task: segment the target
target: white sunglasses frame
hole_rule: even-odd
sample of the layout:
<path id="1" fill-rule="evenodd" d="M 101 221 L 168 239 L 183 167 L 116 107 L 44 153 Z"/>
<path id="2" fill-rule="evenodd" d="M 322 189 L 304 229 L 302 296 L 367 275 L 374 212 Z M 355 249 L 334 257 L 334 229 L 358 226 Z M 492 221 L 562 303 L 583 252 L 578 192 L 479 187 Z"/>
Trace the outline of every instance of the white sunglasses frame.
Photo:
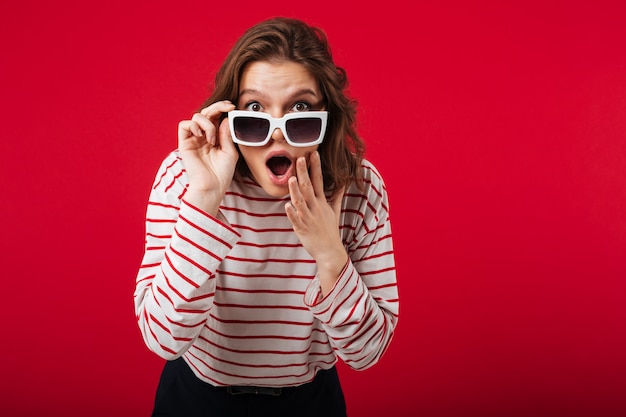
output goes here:
<path id="1" fill-rule="evenodd" d="M 275 129 L 279 128 L 288 144 L 295 147 L 306 147 L 316 145 L 323 141 L 326 131 L 328 115 L 328 111 L 313 111 L 286 113 L 283 117 L 279 118 L 272 117 L 270 114 L 262 112 L 238 110 L 233 110 L 228 113 L 229 124 L 231 135 L 233 142 L 241 145 L 257 147 L 266 145 L 269 141 Z M 267 120 L 271 123 L 266 137 L 263 141 L 257 142 L 247 142 L 236 137 L 234 126 L 234 119 L 237 117 L 249 117 Z M 320 136 L 315 141 L 303 143 L 299 143 L 291 141 L 286 130 L 286 121 L 300 118 L 317 118 L 321 120 Z"/>

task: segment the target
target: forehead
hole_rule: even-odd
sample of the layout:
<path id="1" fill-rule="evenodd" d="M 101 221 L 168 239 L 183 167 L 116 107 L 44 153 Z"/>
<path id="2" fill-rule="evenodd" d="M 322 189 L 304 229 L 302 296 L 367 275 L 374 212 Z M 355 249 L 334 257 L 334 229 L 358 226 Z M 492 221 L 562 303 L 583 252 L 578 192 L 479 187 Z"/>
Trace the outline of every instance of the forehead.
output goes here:
<path id="1" fill-rule="evenodd" d="M 240 93 L 245 93 L 250 91 L 278 98 L 281 95 L 290 96 L 298 91 L 307 90 L 311 90 L 314 94 L 319 96 L 319 86 L 316 77 L 306 68 L 302 65 L 291 61 L 279 62 L 256 61 L 247 65 L 243 70 L 240 81 Z"/>

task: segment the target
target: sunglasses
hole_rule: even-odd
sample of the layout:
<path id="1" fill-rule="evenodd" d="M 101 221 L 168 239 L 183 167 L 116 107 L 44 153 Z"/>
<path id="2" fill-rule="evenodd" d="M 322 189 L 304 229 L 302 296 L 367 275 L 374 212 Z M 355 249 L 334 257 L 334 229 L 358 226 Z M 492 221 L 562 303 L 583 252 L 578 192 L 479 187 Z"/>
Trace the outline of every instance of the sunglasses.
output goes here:
<path id="1" fill-rule="evenodd" d="M 295 147 L 303 147 L 315 145 L 322 142 L 326 128 L 328 115 L 328 111 L 314 111 L 287 113 L 282 118 L 275 118 L 267 113 L 249 111 L 233 110 L 228 113 L 230 131 L 234 142 L 245 146 L 262 146 L 266 145 L 275 129 L 280 128 L 283 135 L 288 144 Z"/>

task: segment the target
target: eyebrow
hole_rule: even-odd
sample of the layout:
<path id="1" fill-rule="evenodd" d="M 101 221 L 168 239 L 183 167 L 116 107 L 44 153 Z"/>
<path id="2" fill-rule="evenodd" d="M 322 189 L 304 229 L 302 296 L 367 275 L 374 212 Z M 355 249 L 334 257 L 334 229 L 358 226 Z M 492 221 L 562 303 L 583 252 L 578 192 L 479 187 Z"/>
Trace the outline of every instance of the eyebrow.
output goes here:
<path id="1" fill-rule="evenodd" d="M 311 89 L 306 88 L 304 89 L 298 90 L 294 92 L 291 96 L 291 98 L 299 97 L 300 96 L 307 95 L 312 96 L 317 98 L 319 96 Z M 252 89 L 244 89 L 239 93 L 239 97 L 245 94 L 257 95 L 262 97 L 266 97 L 267 95 L 262 92 L 258 90 Z"/>

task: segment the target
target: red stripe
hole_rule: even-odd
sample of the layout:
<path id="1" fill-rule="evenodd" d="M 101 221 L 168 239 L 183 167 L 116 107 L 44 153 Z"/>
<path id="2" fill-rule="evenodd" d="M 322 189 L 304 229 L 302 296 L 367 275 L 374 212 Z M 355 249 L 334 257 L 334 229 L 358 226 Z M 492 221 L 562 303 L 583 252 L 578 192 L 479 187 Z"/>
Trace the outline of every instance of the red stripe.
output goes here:
<path id="1" fill-rule="evenodd" d="M 175 351 L 160 343 L 159 339 L 155 333 L 152 329 L 153 328 L 149 325 L 149 321 L 147 321 L 147 326 L 149 331 L 152 336 L 152 339 L 157 342 L 157 343 L 162 350 L 171 354 L 175 355 L 176 353 Z"/>
<path id="2" fill-rule="evenodd" d="M 391 267 L 378 270 L 369 271 L 365 271 L 361 272 L 362 277 L 363 276 L 370 275 L 381 274 L 385 272 L 395 271 L 395 266 Z"/>
<path id="3" fill-rule="evenodd" d="M 388 235 L 381 236 L 380 238 L 373 241 L 369 243 L 364 244 L 357 247 L 353 250 L 359 250 L 368 249 L 373 246 L 377 245 L 378 243 L 388 239 L 391 239 L 391 234 L 386 234 Z"/>
<path id="4" fill-rule="evenodd" d="M 180 308 L 176 308 L 176 305 L 172 299 L 166 291 L 161 287 L 157 287 L 157 291 L 171 304 L 173 309 L 178 313 L 198 313 L 203 314 L 210 310 L 208 309 L 202 309 Z M 194 297 L 191 299 L 187 299 L 179 292 L 174 289 L 168 280 L 167 286 L 182 299 L 189 303 L 209 298 L 213 296 L 212 294 L 207 294 L 200 297 Z"/>
<path id="5" fill-rule="evenodd" d="M 381 290 L 387 288 L 397 288 L 397 284 L 394 280 L 394 282 L 381 285 L 377 286 L 368 286 L 368 287 L 370 291 L 375 290 Z M 388 301 L 392 301 L 390 300 L 385 300 Z"/>
<path id="6" fill-rule="evenodd" d="M 310 350 L 314 344 L 324 346 L 331 347 L 328 341 L 311 340 L 306 348 L 302 350 L 298 351 L 274 350 L 253 350 L 235 349 L 225 346 L 220 345 L 200 335 L 199 339 L 210 345 L 211 345 L 220 349 L 235 353 L 242 354 L 285 354 L 289 355 L 298 354 L 307 354 Z M 331 354 L 332 354 L 332 350 L 327 353 L 319 352 L 316 354 L 325 356 Z"/>
<path id="7" fill-rule="evenodd" d="M 308 311 L 310 310 L 306 307 L 301 306 L 279 305 L 262 305 L 242 304 L 226 303 L 222 303 L 214 302 L 215 305 L 226 308 L 239 308 L 244 309 L 267 310 L 279 310 L 283 309 L 287 310 Z"/>
<path id="8" fill-rule="evenodd" d="M 185 171 L 184 168 L 181 172 L 174 176 L 174 177 L 169 185 L 165 188 L 166 189 L 163 191 L 167 193 L 175 184 L 178 179 L 182 176 Z"/>
<path id="9" fill-rule="evenodd" d="M 149 201 L 148 204 L 148 206 L 156 206 L 170 209 L 179 210 L 179 207 L 173 205 L 157 202 L 153 201 Z"/>
<path id="10" fill-rule="evenodd" d="M 153 189 L 156 189 L 160 184 L 163 179 L 167 174 L 170 168 L 172 168 L 177 162 L 177 160 L 174 160 L 171 164 L 167 166 L 160 177 L 158 181 L 154 186 Z"/>
<path id="11" fill-rule="evenodd" d="M 270 217 L 286 217 L 286 213 L 285 212 L 275 213 L 257 213 L 234 207 L 221 206 L 221 209 L 225 211 L 229 211 L 233 212 L 242 213 L 250 216 L 257 217 L 265 218 Z"/>
<path id="12" fill-rule="evenodd" d="M 196 268 L 204 273 L 209 277 L 213 275 L 211 271 L 204 267 L 194 260 L 189 257 L 178 251 L 174 248 L 170 246 L 170 251 Z M 193 285 L 199 288 L 199 284 L 197 284 L 193 281 L 187 277 L 181 274 L 180 276 Z M 171 260 L 170 263 L 171 266 Z"/>
<path id="13" fill-rule="evenodd" d="M 314 275 L 296 275 L 284 274 L 286 275 L 280 274 L 265 274 L 251 275 L 239 273 L 231 271 L 218 270 L 216 272 L 222 275 L 239 277 L 251 279 L 260 278 L 271 278 L 284 279 L 288 278 L 293 279 L 303 279 L 310 280 L 314 278 Z"/>
<path id="14" fill-rule="evenodd" d="M 223 333 L 219 332 L 213 328 L 205 326 L 206 329 L 215 334 L 221 337 L 231 339 L 238 340 L 242 339 L 246 340 L 251 339 L 266 339 L 287 340 L 300 341 L 307 340 L 312 337 L 314 333 L 322 333 L 326 338 L 326 333 L 319 329 L 313 328 L 310 336 L 298 337 L 294 336 L 274 335 L 230 335 Z"/>
<path id="15" fill-rule="evenodd" d="M 293 228 L 270 228 L 258 229 L 248 226 L 246 226 L 238 224 L 232 224 L 232 227 L 238 229 L 249 230 L 254 232 L 263 233 L 293 233 Z"/>
<path id="16" fill-rule="evenodd" d="M 236 324 L 278 324 L 300 326 L 312 326 L 314 322 L 300 322 L 284 320 L 234 320 L 219 318 L 211 313 L 211 318 L 221 323 Z"/>
<path id="17" fill-rule="evenodd" d="M 379 222 L 378 211 L 371 203 L 370 201 L 367 201 L 367 206 L 370 210 L 373 213 L 375 222 Z"/>
<path id="18" fill-rule="evenodd" d="M 304 291 L 286 290 L 277 290 L 265 289 L 261 290 L 257 289 L 245 289 L 233 288 L 217 286 L 215 291 L 233 292 L 253 294 L 285 294 L 300 295 L 304 295 L 305 293 Z"/>
<path id="19" fill-rule="evenodd" d="M 184 187 L 183 191 L 182 189 L 181 195 L 180 193 L 177 198 L 180 202 L 182 200 L 187 191 L 189 184 L 186 184 Z"/>
<path id="20" fill-rule="evenodd" d="M 358 216 L 359 217 L 363 220 L 364 220 L 364 214 L 358 210 L 356 209 L 345 209 L 341 212 L 353 214 Z"/>
<path id="21" fill-rule="evenodd" d="M 151 223 L 175 223 L 178 221 L 175 219 L 160 219 L 150 218 L 146 218 L 146 222 Z"/>
<path id="22" fill-rule="evenodd" d="M 192 280 L 187 277 L 180 271 L 176 268 L 174 266 L 172 261 L 167 253 L 165 253 L 165 259 L 170 267 L 178 276 L 191 285 L 195 288 L 199 288 L 199 284 L 196 283 Z"/>
<path id="23" fill-rule="evenodd" d="M 344 296 L 342 301 L 339 303 L 335 309 L 331 314 L 331 316 L 335 316 L 336 313 L 337 315 L 337 311 L 340 310 L 343 305 L 347 302 L 349 298 L 351 298 L 354 294 L 360 287 L 355 285 L 352 289 L 347 296 Z M 343 291 L 347 285 L 347 282 L 346 282 L 340 293 L 343 294 Z M 353 274 L 351 274 L 352 278 Z"/>
<path id="24" fill-rule="evenodd" d="M 314 259 L 283 259 L 273 258 L 265 259 L 245 258 L 241 258 L 228 256 L 224 259 L 227 259 L 241 262 L 260 263 L 262 264 L 267 263 L 292 263 L 313 264 L 316 262 Z"/>
<path id="25" fill-rule="evenodd" d="M 372 322 L 365 330 L 361 331 L 360 329 L 355 332 L 355 334 L 363 335 L 365 334 L 371 329 L 375 327 L 377 323 L 376 322 Z M 348 349 L 353 343 L 358 342 L 363 342 L 359 339 L 361 338 L 353 337 L 351 341 L 349 341 L 345 346 L 344 344 L 343 349 Z M 360 353 L 369 343 L 369 341 L 371 341 L 373 337 L 370 337 L 366 343 L 363 343 L 363 347 L 359 351 L 353 352 L 356 353 Z M 362 322 L 366 324 L 367 321 Z M 376 334 L 379 332 L 375 333 Z"/>
<path id="26" fill-rule="evenodd" d="M 206 248 L 194 242 L 190 239 L 186 237 L 179 233 L 180 232 L 176 229 L 175 228 L 174 232 L 180 239 L 188 243 L 197 249 L 206 254 L 221 262 L 222 258 L 214 253 L 210 251 Z"/>
<path id="27" fill-rule="evenodd" d="M 215 222 L 234 233 L 237 234 L 237 232 L 232 229 L 229 224 L 227 224 L 216 218 L 210 215 L 204 211 L 190 203 L 186 201 L 184 201 L 185 205 L 193 210 L 202 216 Z"/>
<path id="28" fill-rule="evenodd" d="M 231 360 L 227 360 L 214 355 L 210 352 L 203 349 L 198 346 L 194 346 L 194 350 L 195 349 L 202 352 L 206 355 L 212 358 L 216 361 L 224 364 L 233 365 L 244 367 L 261 369 L 263 368 L 272 369 L 276 369 L 297 367 L 301 367 L 306 364 L 306 362 L 298 363 L 286 363 L 278 365 L 269 364 L 249 363 L 236 362 Z"/>
<path id="29" fill-rule="evenodd" d="M 347 315 L 345 320 L 344 321 L 342 325 L 341 323 L 338 327 L 342 326 L 350 322 L 351 319 L 356 309 L 359 305 L 359 302 L 358 302 L 353 305 L 353 306 L 350 310 L 350 311 Z M 361 298 L 362 297 L 357 298 L 360 300 Z M 362 290 L 361 293 L 362 295 Z"/>
<path id="30" fill-rule="evenodd" d="M 171 234 L 165 235 L 158 235 L 151 233 L 146 233 L 146 236 L 158 239 L 171 239 Z"/>
<path id="31" fill-rule="evenodd" d="M 137 279 L 137 284 L 141 283 L 144 281 L 151 281 L 155 276 L 154 274 L 146 277 L 140 278 Z M 149 287 L 151 286 L 151 282 L 146 285 Z M 138 284 L 137 286 L 139 286 Z"/>
<path id="32" fill-rule="evenodd" d="M 192 227 L 197 230 L 208 236 L 231 249 L 232 249 L 232 245 L 224 240 L 197 225 L 185 217 L 181 215 L 179 218 Z M 235 231 L 232 232 L 236 233 Z"/>
<path id="33" fill-rule="evenodd" d="M 155 317 L 151 314 L 150 317 L 151 321 L 155 323 L 173 337 L 171 338 L 176 341 L 188 342 L 193 340 L 192 338 L 188 338 L 178 337 L 173 336 L 170 330 L 164 325 Z"/>
<path id="34" fill-rule="evenodd" d="M 259 244 L 251 242 L 247 242 L 239 241 L 236 245 L 243 246 L 247 246 L 259 248 L 269 248 L 273 247 L 280 248 L 295 248 L 302 247 L 302 243 L 290 244 L 271 243 L 265 244 Z"/>
<path id="35" fill-rule="evenodd" d="M 373 255 L 361 258 L 354 262 L 355 264 L 357 263 L 364 262 L 383 257 L 389 256 L 393 256 L 394 252 L 395 251 L 391 250 L 385 252 L 373 254 Z"/>

